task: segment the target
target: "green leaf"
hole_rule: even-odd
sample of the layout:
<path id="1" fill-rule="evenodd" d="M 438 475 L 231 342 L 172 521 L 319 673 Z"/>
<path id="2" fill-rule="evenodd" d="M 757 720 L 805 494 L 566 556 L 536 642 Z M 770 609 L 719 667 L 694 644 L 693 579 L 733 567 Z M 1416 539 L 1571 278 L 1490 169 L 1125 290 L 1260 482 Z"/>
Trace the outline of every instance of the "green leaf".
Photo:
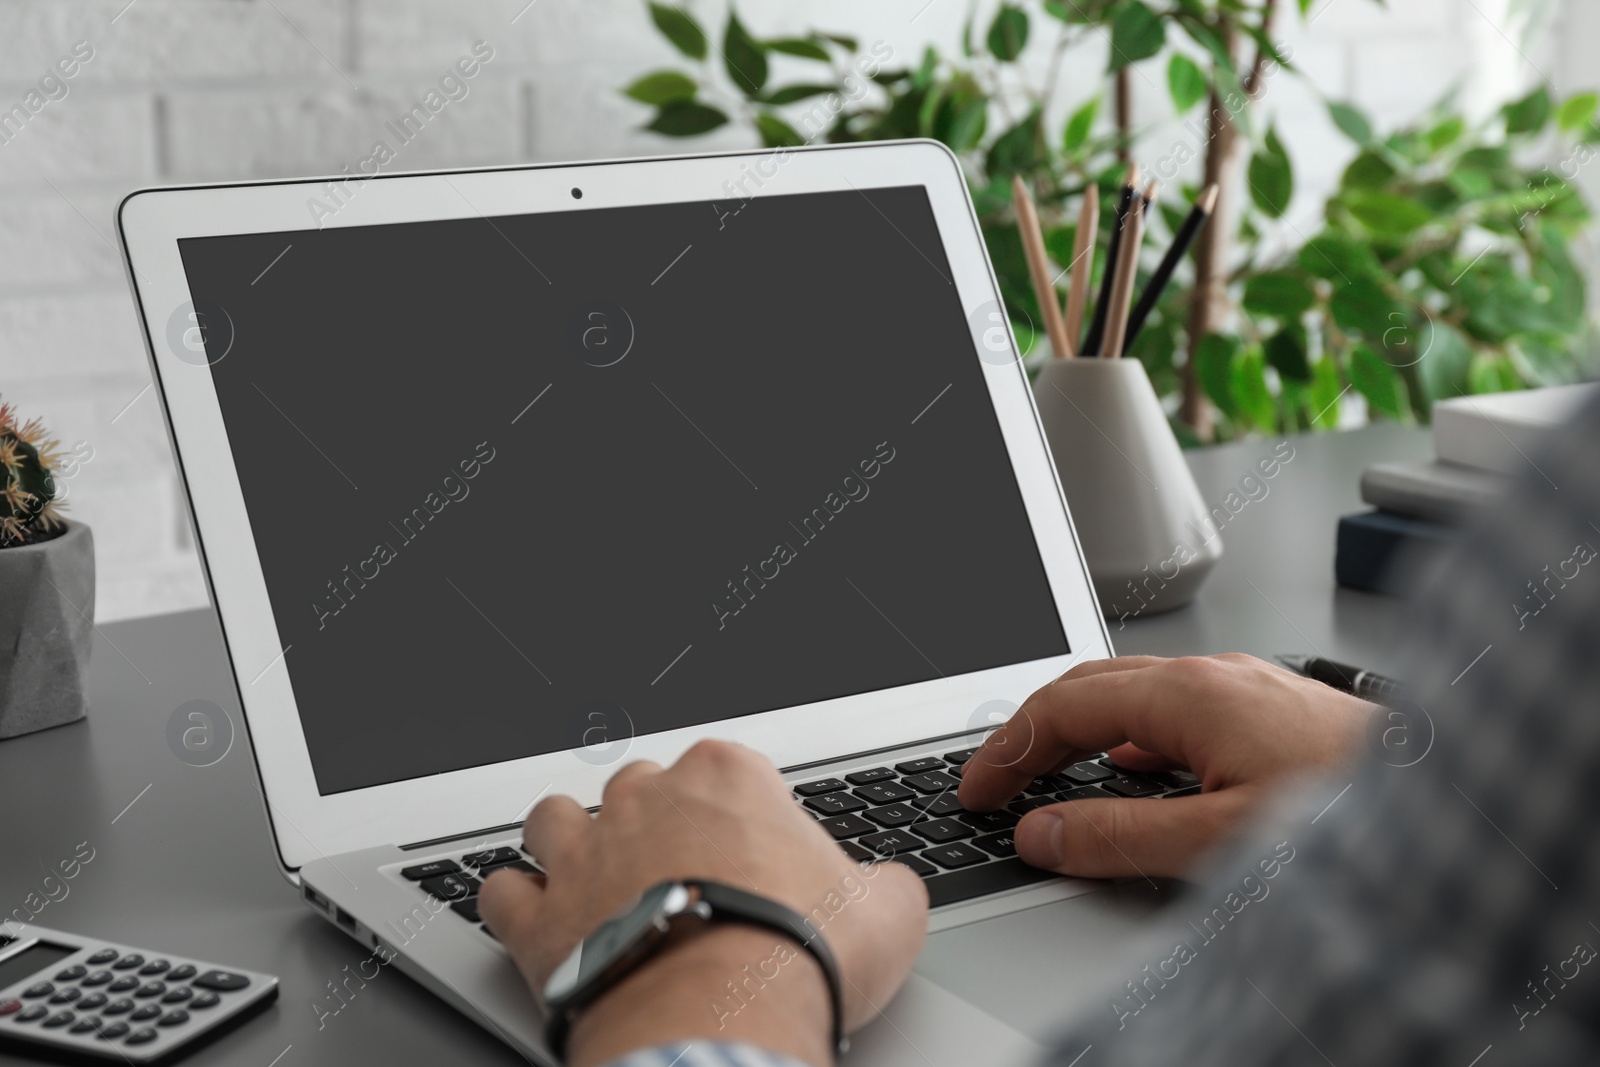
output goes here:
<path id="1" fill-rule="evenodd" d="M 1314 428 L 1335 429 L 1339 422 L 1339 400 L 1343 393 L 1337 363 L 1332 356 L 1325 354 L 1312 368 L 1312 383 L 1308 398 L 1308 414 L 1310 423 Z"/>
<path id="2" fill-rule="evenodd" d="M 1278 371 L 1283 379 L 1296 382 L 1310 382 L 1312 375 L 1307 354 L 1307 341 L 1304 329 L 1297 325 L 1280 331 L 1265 343 L 1264 352 L 1267 363 Z"/>
<path id="3" fill-rule="evenodd" d="M 649 6 L 652 19 L 659 31 L 684 55 L 697 60 L 704 60 L 708 51 L 708 41 L 705 33 L 693 18 L 676 5 L 651 2 Z"/>
<path id="4" fill-rule="evenodd" d="M 953 152 L 964 153 L 974 148 L 982 139 L 987 124 L 987 98 L 977 97 L 966 102 L 957 110 L 946 143 Z"/>
<path id="5" fill-rule="evenodd" d="M 830 60 L 829 53 L 816 40 L 807 38 L 779 38 L 766 41 L 765 45 L 768 50 L 797 57 L 826 62 Z"/>
<path id="6" fill-rule="evenodd" d="M 1347 168 L 1341 179 L 1341 186 L 1346 189 L 1380 189 L 1389 185 L 1399 173 L 1379 151 L 1364 151 L 1359 154 Z"/>
<path id="7" fill-rule="evenodd" d="M 1521 389 L 1523 383 L 1511 359 L 1503 354 L 1482 353 L 1473 359 L 1468 370 L 1469 392 L 1477 394 L 1506 392 Z"/>
<path id="8" fill-rule="evenodd" d="M 1028 173 L 1038 168 L 1042 162 L 1041 131 L 1042 114 L 1036 109 L 1013 127 L 1000 135 L 990 147 L 985 160 L 985 170 L 991 176 L 1007 176 L 1017 173 Z"/>
<path id="9" fill-rule="evenodd" d="M 792 147 L 802 145 L 806 142 L 793 127 L 781 118 L 769 112 L 758 112 L 755 118 L 756 126 L 766 147 Z"/>
<path id="10" fill-rule="evenodd" d="M 859 44 L 856 37 L 844 35 L 840 35 L 833 33 L 822 33 L 821 37 L 834 43 L 849 51 L 853 52 L 858 50 Z"/>
<path id="11" fill-rule="evenodd" d="M 1331 101 L 1328 106 L 1329 114 L 1337 128 L 1358 145 L 1365 147 L 1373 143 L 1374 135 L 1370 122 L 1362 112 L 1353 106 Z"/>
<path id="12" fill-rule="evenodd" d="M 1226 414 L 1233 416 L 1238 411 L 1231 385 L 1232 364 L 1241 347 L 1239 339 L 1232 335 L 1207 334 L 1201 341 L 1196 350 L 1196 377 L 1208 397 Z"/>
<path id="13" fill-rule="evenodd" d="M 651 130 L 670 136 L 679 137 L 695 136 L 717 128 L 727 123 L 729 118 L 721 111 L 708 105 L 687 101 L 676 101 L 660 107 L 656 116 L 646 127 Z"/>
<path id="14" fill-rule="evenodd" d="M 1395 419 L 1403 419 L 1408 407 L 1404 382 L 1400 374 L 1364 344 L 1357 344 L 1351 354 L 1349 372 L 1352 385 L 1367 401 L 1372 410 Z"/>
<path id="15" fill-rule="evenodd" d="M 1570 132 L 1588 126 L 1595 116 L 1597 109 L 1600 109 L 1600 94 L 1591 92 L 1574 95 L 1563 103 L 1557 114 L 1558 125 L 1564 131 Z"/>
<path id="16" fill-rule="evenodd" d="M 1158 54 L 1165 46 L 1165 28 L 1163 23 L 1142 0 L 1127 0 L 1116 12 L 1112 22 L 1110 69 L 1115 72 L 1131 64 Z"/>
<path id="17" fill-rule="evenodd" d="M 937 70 L 940 57 L 934 47 L 930 46 L 925 49 L 922 61 L 912 78 L 912 85 L 914 89 L 924 91 L 928 89 Z"/>
<path id="18" fill-rule="evenodd" d="M 1002 5 L 997 12 L 988 31 L 986 42 L 989 51 L 997 59 L 1003 62 L 1013 62 L 1022 52 L 1026 45 L 1029 34 L 1029 20 L 1025 10 L 1008 3 Z"/>
<path id="19" fill-rule="evenodd" d="M 1307 284 L 1305 277 L 1295 271 L 1277 271 L 1254 276 L 1247 282 L 1243 298 L 1243 306 L 1246 311 L 1258 315 L 1269 316 L 1283 322 L 1295 321 L 1313 306 L 1315 296 Z"/>
<path id="20" fill-rule="evenodd" d="M 1537 90 L 1522 99 L 1506 105 L 1502 109 L 1508 134 L 1515 135 L 1535 132 L 1543 128 L 1552 115 L 1553 105 L 1548 89 L 1542 85 Z"/>
<path id="21" fill-rule="evenodd" d="M 1434 220 L 1434 214 L 1421 204 L 1397 194 L 1377 191 L 1362 191 L 1349 193 L 1345 198 L 1346 205 L 1353 216 L 1369 229 L 1383 235 L 1406 236 Z"/>
<path id="22" fill-rule="evenodd" d="M 835 87 L 827 85 L 803 84 L 796 84 L 775 89 L 763 97 L 763 102 L 773 105 L 785 105 L 815 96 L 835 92 Z"/>
<path id="23" fill-rule="evenodd" d="M 1230 387 L 1238 413 L 1264 432 L 1273 433 L 1277 427 L 1276 405 L 1265 378 L 1265 360 L 1259 349 L 1249 349 L 1233 361 L 1230 376 Z"/>
<path id="24" fill-rule="evenodd" d="M 1458 141 L 1466 129 L 1466 121 L 1460 116 L 1454 116 L 1441 122 L 1426 133 L 1425 138 L 1429 148 L 1434 152 L 1439 152 Z"/>
<path id="25" fill-rule="evenodd" d="M 1101 105 L 1102 97 L 1096 96 L 1072 113 L 1066 125 L 1063 136 L 1063 146 L 1066 154 L 1074 154 L 1086 143 Z"/>
<path id="26" fill-rule="evenodd" d="M 1380 345 L 1388 331 L 1406 323 L 1407 319 L 1403 310 L 1379 282 L 1368 276 L 1359 276 L 1334 286 L 1330 306 L 1331 313 L 1337 325 L 1346 332 L 1356 334 L 1373 345 Z"/>
<path id="27" fill-rule="evenodd" d="M 768 65 L 764 49 L 748 32 L 738 18 L 731 8 L 724 34 L 723 51 L 727 73 L 737 87 L 749 98 L 757 97 L 768 76 Z"/>
<path id="28" fill-rule="evenodd" d="M 1294 187 L 1292 166 L 1286 150 L 1273 129 L 1268 129 L 1263 148 L 1252 157 L 1249 167 L 1249 179 L 1253 202 L 1269 218 L 1281 218 L 1287 211 L 1293 196 Z"/>
<path id="29" fill-rule="evenodd" d="M 1181 53 L 1175 53 L 1170 60 L 1168 70 L 1168 83 L 1176 114 L 1183 115 L 1209 94 L 1210 87 L 1203 70 L 1187 56 Z"/>
<path id="30" fill-rule="evenodd" d="M 693 80 L 682 73 L 666 70 L 643 75 L 624 90 L 625 95 L 644 104 L 658 105 L 674 101 L 692 98 L 698 88 Z"/>
<path id="31" fill-rule="evenodd" d="M 1462 395 L 1469 389 L 1469 369 L 1473 359 L 1473 351 L 1463 335 L 1448 324 L 1431 323 L 1431 336 L 1424 341 L 1424 352 L 1417 367 L 1424 391 L 1430 401 Z"/>

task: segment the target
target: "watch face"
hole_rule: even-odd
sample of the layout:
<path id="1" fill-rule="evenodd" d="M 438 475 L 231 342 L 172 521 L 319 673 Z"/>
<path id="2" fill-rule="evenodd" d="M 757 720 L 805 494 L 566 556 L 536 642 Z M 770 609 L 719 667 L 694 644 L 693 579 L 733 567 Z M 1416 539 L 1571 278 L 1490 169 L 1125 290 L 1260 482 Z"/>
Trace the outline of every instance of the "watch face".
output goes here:
<path id="1" fill-rule="evenodd" d="M 564 1001 L 624 956 L 664 920 L 681 912 L 689 905 L 689 892 L 681 884 L 669 882 L 653 887 L 627 904 L 580 943 L 556 969 L 547 981 L 544 992 L 546 1002 L 553 1005 Z"/>

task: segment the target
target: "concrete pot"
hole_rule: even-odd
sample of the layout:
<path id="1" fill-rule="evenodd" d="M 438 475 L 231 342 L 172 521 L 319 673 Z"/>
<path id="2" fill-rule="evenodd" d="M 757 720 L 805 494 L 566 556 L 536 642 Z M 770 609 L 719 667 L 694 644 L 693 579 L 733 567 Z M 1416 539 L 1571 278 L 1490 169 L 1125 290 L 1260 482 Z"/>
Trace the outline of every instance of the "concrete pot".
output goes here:
<path id="1" fill-rule="evenodd" d="M 63 535 L 39 543 L 0 548 L 0 740 L 83 719 L 87 710 L 88 674 L 93 635 L 95 580 L 92 532 L 88 526 L 74 521 Z"/>
<path id="2" fill-rule="evenodd" d="M 1142 364 L 1135 359 L 1078 359 L 1050 361 L 1041 368 L 1034 385 L 1035 399 L 1102 609 L 1110 622 L 1176 609 L 1190 602 L 1222 554 L 1222 543 Z"/>

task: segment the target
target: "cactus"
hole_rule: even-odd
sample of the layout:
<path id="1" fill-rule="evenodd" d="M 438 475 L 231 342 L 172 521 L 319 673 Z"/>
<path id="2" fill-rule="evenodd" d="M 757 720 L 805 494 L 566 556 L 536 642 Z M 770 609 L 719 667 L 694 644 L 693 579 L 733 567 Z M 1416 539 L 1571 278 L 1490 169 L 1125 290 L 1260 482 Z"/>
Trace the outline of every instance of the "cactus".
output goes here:
<path id="1" fill-rule="evenodd" d="M 59 443 L 47 436 L 39 419 L 19 424 L 10 405 L 0 404 L 0 549 L 45 539 L 64 528 L 56 495 L 55 473 L 59 459 Z"/>

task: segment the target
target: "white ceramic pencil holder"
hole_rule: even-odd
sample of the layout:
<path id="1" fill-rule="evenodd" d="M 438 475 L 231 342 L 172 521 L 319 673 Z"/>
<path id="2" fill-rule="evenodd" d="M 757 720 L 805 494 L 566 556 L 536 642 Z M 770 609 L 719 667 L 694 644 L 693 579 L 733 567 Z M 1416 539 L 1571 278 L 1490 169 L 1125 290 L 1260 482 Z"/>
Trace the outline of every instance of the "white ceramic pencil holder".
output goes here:
<path id="1" fill-rule="evenodd" d="M 1190 602 L 1222 554 L 1222 542 L 1142 364 L 1136 359 L 1053 359 L 1042 367 L 1034 383 L 1035 399 L 1101 607 L 1109 622 L 1124 624 L 1139 616 L 1173 610 Z"/>

